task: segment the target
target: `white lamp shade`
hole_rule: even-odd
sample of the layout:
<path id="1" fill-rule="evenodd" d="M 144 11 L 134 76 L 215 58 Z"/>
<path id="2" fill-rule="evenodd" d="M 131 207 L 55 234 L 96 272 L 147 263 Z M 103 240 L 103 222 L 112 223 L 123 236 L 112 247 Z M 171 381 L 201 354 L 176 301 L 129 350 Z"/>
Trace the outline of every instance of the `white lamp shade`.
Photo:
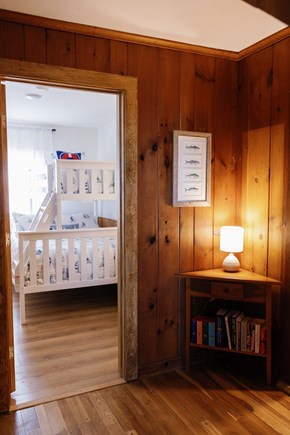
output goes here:
<path id="1" fill-rule="evenodd" d="M 239 226 L 222 226 L 220 229 L 220 250 L 224 252 L 232 253 L 241 252 L 243 251 L 244 231 L 244 228 Z"/>

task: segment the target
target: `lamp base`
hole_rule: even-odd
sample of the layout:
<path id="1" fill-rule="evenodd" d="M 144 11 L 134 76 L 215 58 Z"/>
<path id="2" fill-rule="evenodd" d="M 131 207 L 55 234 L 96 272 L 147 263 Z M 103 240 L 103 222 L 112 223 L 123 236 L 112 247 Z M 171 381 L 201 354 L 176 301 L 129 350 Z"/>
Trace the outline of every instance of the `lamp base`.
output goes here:
<path id="1" fill-rule="evenodd" d="M 239 271 L 240 267 L 240 263 L 233 253 L 229 253 L 229 254 L 224 260 L 222 266 L 224 271 L 229 272 L 235 272 Z"/>

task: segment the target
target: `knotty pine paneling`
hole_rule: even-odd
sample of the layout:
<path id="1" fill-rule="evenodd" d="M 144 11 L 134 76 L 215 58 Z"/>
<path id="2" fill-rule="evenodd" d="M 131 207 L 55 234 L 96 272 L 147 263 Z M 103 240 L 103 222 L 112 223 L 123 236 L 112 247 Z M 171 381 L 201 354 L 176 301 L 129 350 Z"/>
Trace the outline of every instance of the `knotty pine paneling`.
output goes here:
<path id="1" fill-rule="evenodd" d="M 242 265 L 259 273 L 265 273 L 274 278 L 281 279 L 285 282 L 281 290 L 281 298 L 279 288 L 275 289 L 273 296 L 273 363 L 275 371 L 280 368 L 282 374 L 290 374 L 289 370 L 290 362 L 288 353 L 284 351 L 290 338 L 289 330 L 290 324 L 289 320 L 290 300 L 288 295 L 289 291 L 289 260 L 287 263 L 287 255 L 290 239 L 286 237 L 289 224 L 289 201 L 287 191 L 289 123 L 289 92 L 290 88 L 289 73 L 289 62 L 290 40 L 286 39 L 239 62 L 239 74 L 240 99 L 239 116 L 241 123 L 240 136 L 242 140 L 243 151 L 242 194 L 242 221 L 245 228 L 245 248 L 242 257 Z"/>
<path id="2" fill-rule="evenodd" d="M 4 58 L 8 58 L 20 60 L 24 60 L 25 57 L 24 52 L 24 25 L 10 22 L 0 21 L 0 42 L 1 40 L 0 49 L 0 57 Z"/>
<path id="3" fill-rule="evenodd" d="M 290 377 L 290 365 L 289 352 L 282 352 L 289 346 L 290 338 L 290 294 L 289 290 L 290 282 L 290 237 L 289 228 L 290 216 L 289 185 L 289 147 L 289 104 L 290 78 L 289 74 L 290 66 L 290 38 L 280 42 L 274 46 L 273 61 L 273 79 L 272 94 L 271 117 L 271 167 L 270 188 L 269 254 L 268 270 L 270 275 L 274 277 L 278 277 L 281 269 L 284 283 L 281 289 L 281 310 L 279 313 L 279 299 L 275 301 L 276 318 L 281 320 L 275 323 L 278 338 L 280 339 L 278 344 L 282 350 L 274 353 L 277 367 L 282 353 L 282 373 L 286 374 Z"/>
<path id="4" fill-rule="evenodd" d="M 128 74 L 138 77 L 138 133 L 139 138 L 138 145 L 138 191 L 143 193 L 138 197 L 138 215 L 139 231 L 138 235 L 139 257 L 138 265 L 139 281 L 138 308 L 139 328 L 138 346 L 139 352 L 139 364 L 143 365 L 158 360 L 158 315 L 159 307 L 158 274 L 158 209 L 159 187 L 158 176 L 158 49 L 134 44 L 128 44 Z M 144 324 L 146 331 L 142 328 Z"/>
<path id="5" fill-rule="evenodd" d="M 110 72 L 114 74 L 127 75 L 127 45 L 129 45 L 125 42 L 117 41 L 110 40 Z"/>
<path id="6" fill-rule="evenodd" d="M 196 56 L 195 71 L 195 130 L 202 132 L 213 132 L 212 139 L 214 145 L 215 137 L 213 129 L 214 125 L 214 101 L 215 79 L 215 58 L 203 56 Z M 194 246 L 195 252 L 194 257 L 195 261 L 194 270 L 209 269 L 213 267 L 213 215 L 214 205 L 212 202 L 211 207 L 201 207 L 195 208 L 195 239 Z M 212 189 L 215 187 L 212 184 Z"/>
<path id="7" fill-rule="evenodd" d="M 33 26 L 24 26 L 24 33 L 25 47 L 24 46 L 25 53 L 25 57 L 26 61 L 33 62 L 42 63 L 46 63 L 46 45 L 45 47 L 46 39 L 46 34 L 45 29 L 40 28 Z"/>
<path id="8" fill-rule="evenodd" d="M 237 174 L 241 164 L 241 160 L 236 143 L 237 121 L 237 96 L 238 64 L 229 62 L 223 59 L 217 59 L 215 66 L 215 84 L 214 107 L 214 117 L 213 166 L 212 170 L 213 184 L 214 188 L 212 194 L 212 198 L 214 218 L 214 252 L 213 267 L 218 268 L 226 255 L 218 249 L 220 240 L 219 233 L 221 225 L 240 225 L 239 214 L 236 209 L 237 207 Z"/>
<path id="9" fill-rule="evenodd" d="M 51 65 L 58 65 L 64 67 L 69 67 L 73 68 L 76 64 L 75 43 L 75 35 L 71 33 L 48 29 L 47 30 L 47 35 L 46 39 L 47 49 L 47 63 Z"/>
<path id="10" fill-rule="evenodd" d="M 97 38 L 92 36 L 84 35 L 79 35 L 77 34 L 75 38 L 76 50 L 76 67 L 78 68 L 92 70 L 102 72 L 110 72 L 110 41 L 102 38 Z"/>
<path id="11" fill-rule="evenodd" d="M 194 121 L 195 117 L 195 66 L 195 55 L 188 53 L 180 53 L 180 126 L 180 130 L 185 131 L 195 131 Z M 181 272 L 193 270 L 194 264 L 194 221 L 195 211 L 193 207 L 180 207 L 179 212 L 179 238 L 180 242 L 179 263 L 179 271 Z"/>
<path id="12" fill-rule="evenodd" d="M 272 63 L 273 49 L 270 47 L 251 56 L 250 63 L 250 75 L 249 79 L 250 85 L 246 91 L 250 93 L 246 96 L 249 105 L 248 120 L 248 129 L 246 133 L 247 139 L 246 146 L 247 152 L 244 156 L 246 167 L 244 191 L 245 213 L 243 225 L 245 228 L 245 247 L 243 259 L 245 269 L 262 274 L 267 274 L 268 260 L 267 256 L 268 244 L 269 206 L 270 140 L 270 124 L 271 102 L 272 74 Z"/>
<path id="13" fill-rule="evenodd" d="M 159 190 L 159 274 L 158 278 L 159 306 L 159 327 L 158 331 L 159 341 L 159 351 L 158 360 L 173 358 L 177 355 L 179 346 L 178 340 L 179 332 L 179 306 L 178 281 L 174 274 L 178 272 L 179 264 L 179 215 L 178 208 L 172 206 L 173 147 L 173 130 L 179 129 L 179 116 L 180 96 L 179 89 L 180 75 L 179 64 L 180 60 L 178 51 L 160 50 L 159 55 L 159 69 L 158 73 L 159 83 L 159 141 L 158 158 L 159 172 L 158 176 Z"/>
<path id="14" fill-rule="evenodd" d="M 290 249 L 287 244 L 281 254 L 281 233 L 277 236 L 281 214 L 281 204 L 277 198 L 281 188 L 281 176 L 269 178 L 269 170 L 288 169 L 287 157 L 282 142 L 286 145 L 289 125 L 286 97 L 290 92 L 286 77 L 289 67 L 285 58 L 289 57 L 289 44 L 283 41 L 237 63 L 231 60 L 221 60 L 215 57 L 111 40 L 67 31 L 53 30 L 39 26 L 36 31 L 27 24 L 18 24 L 1 20 L 0 25 L 0 57 L 18 59 L 36 62 L 136 76 L 139 82 L 138 99 L 138 172 L 139 309 L 139 368 L 182 356 L 181 335 L 184 320 L 179 298 L 182 292 L 174 275 L 178 270 L 218 267 L 221 255 L 218 249 L 218 238 L 215 234 L 221 224 L 233 222 L 250 223 L 252 234 L 248 230 L 244 253 L 241 257 L 243 266 L 261 273 L 271 271 L 271 275 L 278 278 L 286 257 L 285 275 L 290 283 Z M 172 158 L 173 154 L 172 133 L 174 129 L 213 132 L 212 206 L 187 209 L 172 208 Z M 286 290 L 282 296 L 286 306 L 283 321 L 285 325 L 290 302 Z M 290 211 L 285 216 L 284 226 L 290 221 Z M 274 153 L 279 150 L 279 162 L 274 161 Z M 39 36 L 37 43 L 32 39 L 35 31 Z M 269 264 L 274 255 L 278 255 L 278 260 Z M 275 129 L 281 122 L 285 129 Z M 236 110 L 236 97 L 239 96 L 239 105 Z M 237 115 L 238 128 L 234 122 Z M 283 367 L 287 367 L 286 356 Z"/>

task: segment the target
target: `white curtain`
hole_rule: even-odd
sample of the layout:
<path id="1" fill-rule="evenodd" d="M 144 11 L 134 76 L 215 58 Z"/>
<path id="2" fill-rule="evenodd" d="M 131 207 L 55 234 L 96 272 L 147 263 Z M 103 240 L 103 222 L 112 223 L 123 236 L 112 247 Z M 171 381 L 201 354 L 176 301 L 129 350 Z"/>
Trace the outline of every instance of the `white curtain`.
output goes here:
<path id="1" fill-rule="evenodd" d="M 47 191 L 47 167 L 46 163 L 50 160 L 52 153 L 52 132 L 51 128 L 13 126 L 9 125 L 7 130 L 8 148 L 8 165 L 9 187 L 9 196 L 10 212 L 15 211 L 19 213 L 30 214 L 35 214 L 37 211 Z"/>

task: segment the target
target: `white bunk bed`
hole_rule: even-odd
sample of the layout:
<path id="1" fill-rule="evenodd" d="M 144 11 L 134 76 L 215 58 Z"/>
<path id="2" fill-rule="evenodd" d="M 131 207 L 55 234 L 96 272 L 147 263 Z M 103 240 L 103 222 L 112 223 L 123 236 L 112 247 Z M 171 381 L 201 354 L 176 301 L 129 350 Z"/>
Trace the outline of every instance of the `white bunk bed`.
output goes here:
<path id="1" fill-rule="evenodd" d="M 76 201 L 116 200 L 116 166 L 114 162 L 109 162 L 73 160 L 56 160 L 55 175 L 55 191 L 48 195 L 34 218 L 28 231 L 22 231 L 18 232 L 19 246 L 19 262 L 16 267 L 19 274 L 18 290 L 20 295 L 20 318 L 21 324 L 26 323 L 25 294 L 117 283 L 117 251 L 117 230 L 116 221 L 102 218 L 97 221 L 103 225 L 104 220 L 106 228 L 82 228 L 82 225 L 72 226 L 73 229 L 63 229 L 62 220 L 62 203 L 67 200 Z"/>

